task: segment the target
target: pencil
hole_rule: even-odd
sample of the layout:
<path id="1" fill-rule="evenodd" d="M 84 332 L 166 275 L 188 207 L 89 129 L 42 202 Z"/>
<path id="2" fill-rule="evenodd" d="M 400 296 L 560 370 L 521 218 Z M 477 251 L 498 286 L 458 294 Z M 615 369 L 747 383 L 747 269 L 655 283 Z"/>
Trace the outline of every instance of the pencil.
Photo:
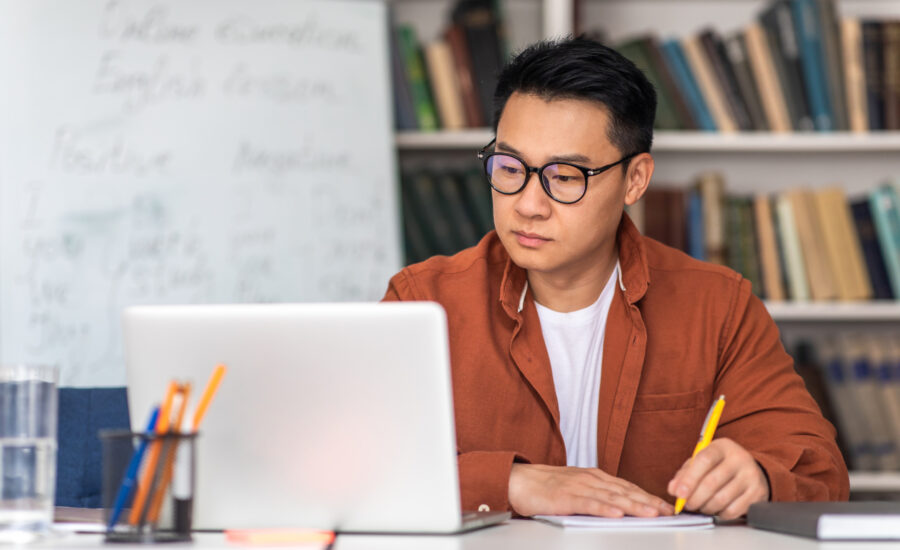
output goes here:
<path id="1" fill-rule="evenodd" d="M 204 417 L 210 403 L 215 394 L 226 371 L 225 365 L 219 364 L 214 371 L 203 393 L 196 411 L 193 418 L 192 430 L 196 432 Z"/>
<path id="2" fill-rule="evenodd" d="M 717 401 L 712 405 L 704 422 L 699 439 L 692 454 L 691 459 L 708 446 L 711 442 L 725 404 L 725 396 L 721 394 Z M 675 505 L 675 515 L 680 514 L 687 501 L 683 498 L 677 498 Z"/>
<path id="3" fill-rule="evenodd" d="M 143 477 L 139 486 L 129 517 L 129 525 L 138 525 L 149 493 L 161 450 L 161 441 L 152 441 Z M 166 434 L 169 428 L 169 420 L 172 403 L 178 386 L 175 381 L 170 381 L 160 412 L 160 416 L 156 425 L 156 435 Z"/>
<path id="4" fill-rule="evenodd" d="M 173 467 L 176 450 L 179 442 L 177 438 L 170 442 L 166 454 L 162 479 L 152 497 L 147 520 L 150 523 L 155 525 L 158 520 L 160 511 L 165 494 L 173 474 Z M 171 427 L 170 431 L 176 434 L 180 434 L 181 427 L 186 414 L 187 404 L 191 390 L 191 384 L 187 383 L 177 389 L 180 396 L 179 409 L 174 423 Z"/>

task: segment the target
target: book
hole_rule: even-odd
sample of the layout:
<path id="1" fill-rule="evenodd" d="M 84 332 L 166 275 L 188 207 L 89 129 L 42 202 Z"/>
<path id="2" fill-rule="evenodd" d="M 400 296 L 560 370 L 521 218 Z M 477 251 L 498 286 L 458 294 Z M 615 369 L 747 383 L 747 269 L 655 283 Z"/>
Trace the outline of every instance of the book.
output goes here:
<path id="1" fill-rule="evenodd" d="M 391 74 L 394 95 L 395 127 L 399 130 L 412 130 L 419 129 L 412 97 L 409 80 L 406 73 L 406 63 L 399 43 L 397 31 L 395 27 L 390 34 Z"/>
<path id="2" fill-rule="evenodd" d="M 493 217 L 491 189 L 486 177 L 481 169 L 472 169 L 459 174 L 456 179 L 466 209 L 470 219 L 474 221 L 478 235 L 482 236 L 493 229 Z"/>
<path id="3" fill-rule="evenodd" d="M 837 290 L 833 274 L 830 269 L 824 241 L 822 237 L 822 225 L 814 201 L 812 191 L 796 189 L 785 192 L 791 202 L 798 236 L 803 250 L 803 257 L 809 283 L 810 295 L 813 300 L 830 300 L 837 297 Z"/>
<path id="4" fill-rule="evenodd" d="M 717 129 L 721 132 L 729 133 L 735 132 L 739 129 L 725 102 L 722 90 L 711 68 L 703 47 L 698 36 L 692 36 L 685 39 L 682 43 L 682 47 L 689 65 L 696 78 L 704 100 L 712 115 Z"/>
<path id="5" fill-rule="evenodd" d="M 448 130 L 458 130 L 466 126 L 466 122 L 459 82 L 455 69 L 451 50 L 449 44 L 442 38 L 429 43 L 425 49 L 426 65 L 431 89 L 434 95 L 440 122 L 442 128 Z"/>
<path id="6" fill-rule="evenodd" d="M 703 206 L 701 194 L 696 187 L 687 191 L 686 208 L 686 247 L 686 252 L 697 260 L 706 261 L 705 234 L 703 222 Z"/>
<path id="7" fill-rule="evenodd" d="M 860 247 L 866 266 L 866 270 L 874 298 L 887 300 L 895 298 L 886 268 L 871 212 L 869 199 L 856 200 L 850 204 L 854 224 Z"/>
<path id="8" fill-rule="evenodd" d="M 646 36 L 641 36 L 615 45 L 615 49 L 634 64 L 638 69 L 642 71 L 657 92 L 657 108 L 654 126 L 659 129 L 674 130 L 686 128 L 675 107 L 671 90 L 664 85 L 663 79 L 658 68 L 653 62 L 650 50 L 650 38 Z"/>
<path id="9" fill-rule="evenodd" d="M 873 293 L 865 260 L 862 251 L 856 227 L 847 197 L 842 189 L 835 187 L 821 191 L 821 193 L 830 204 L 829 225 L 835 224 L 838 228 L 839 249 L 843 252 L 844 265 L 847 270 L 851 285 L 851 300 L 867 300 L 872 298 Z"/>
<path id="10" fill-rule="evenodd" d="M 716 131 L 716 126 L 691 69 L 685 57 L 680 43 L 673 39 L 663 43 L 661 49 L 664 57 L 672 71 L 673 77 L 685 100 L 695 125 L 698 129 L 708 131 Z"/>
<path id="11" fill-rule="evenodd" d="M 435 190 L 437 199 L 442 207 L 442 210 L 450 225 L 454 253 L 476 244 L 481 235 L 476 226 L 475 220 L 471 218 L 465 204 L 461 189 L 452 173 L 443 171 L 435 174 Z"/>
<path id="12" fill-rule="evenodd" d="M 496 3 L 492 0 L 458 0 L 451 11 L 452 22 L 462 27 L 469 54 L 469 59 L 475 89 L 476 89 L 483 120 L 488 124 L 492 123 L 494 117 L 493 108 L 493 96 L 500 70 L 503 63 L 503 48 L 500 37 L 500 26 Z"/>
<path id="13" fill-rule="evenodd" d="M 885 184 L 872 191 L 869 196 L 869 205 L 886 269 L 891 286 L 892 293 L 895 297 L 900 296 L 900 200 L 897 193 L 891 185 Z"/>
<path id="14" fill-rule="evenodd" d="M 744 34 L 750 66 L 758 86 L 761 104 L 766 117 L 768 128 L 774 132 L 789 132 L 793 128 L 782 88 L 774 66 L 769 44 L 759 23 L 753 22 L 744 29 Z"/>
<path id="15" fill-rule="evenodd" d="M 406 75 L 408 79 L 413 105 L 417 120 L 418 129 L 425 131 L 433 131 L 438 129 L 439 125 L 437 116 L 429 88 L 423 60 L 414 28 L 409 25 L 399 25 L 395 28 L 398 35 L 398 43 L 405 65 Z"/>
<path id="16" fill-rule="evenodd" d="M 725 243 L 724 198 L 724 180 L 721 174 L 717 172 L 706 172 L 699 176 L 696 186 L 701 196 L 702 206 L 705 249 L 706 261 L 723 265 L 725 264 Z"/>
<path id="17" fill-rule="evenodd" d="M 845 84 L 841 37 L 838 19 L 834 0 L 816 0 L 819 18 L 819 27 L 821 32 L 822 58 L 826 79 L 834 129 L 844 131 L 849 129 L 848 116 L 845 89 Z"/>
<path id="18" fill-rule="evenodd" d="M 798 301 L 805 301 L 810 299 L 809 283 L 806 272 L 804 254 L 797 230 L 792 202 L 787 193 L 779 193 L 775 199 L 775 208 L 778 231 L 783 252 L 787 285 L 791 299 Z"/>
<path id="19" fill-rule="evenodd" d="M 800 59 L 800 53 L 791 11 L 790 0 L 776 0 L 760 14 L 759 21 L 765 32 L 774 65 L 791 119 L 793 129 L 799 131 L 814 130 L 814 125 L 807 103 L 804 80 Z"/>
<path id="20" fill-rule="evenodd" d="M 900 540 L 900 502 L 878 501 L 855 501 L 853 502 L 759 502 L 750 506 L 747 516 L 748 525 L 755 528 L 825 540 Z"/>
<path id="21" fill-rule="evenodd" d="M 655 36 L 648 35 L 646 45 L 651 63 L 656 69 L 663 87 L 671 101 L 681 129 L 686 130 L 694 130 L 698 128 L 688 107 L 686 98 L 676 83 L 674 74 L 662 51 L 662 46 Z"/>
<path id="22" fill-rule="evenodd" d="M 656 39 L 651 35 L 644 35 L 619 44 L 616 48 L 636 65 L 645 75 L 657 91 L 657 112 L 656 127 L 662 129 L 683 130 L 692 128 L 693 124 L 689 114 L 678 89 L 674 84 L 671 73 L 667 65 L 662 59 Z"/>
<path id="23" fill-rule="evenodd" d="M 410 210 L 420 221 L 419 226 L 429 245 L 431 255 L 449 255 L 458 251 L 459 245 L 454 234 L 452 222 L 445 213 L 437 185 L 437 178 L 431 171 L 421 170 L 410 174 L 404 183 L 404 193 L 408 193 L 409 197 Z"/>
<path id="24" fill-rule="evenodd" d="M 787 298 L 784 288 L 775 230 L 774 225 L 774 218 L 771 207 L 771 202 L 768 196 L 764 194 L 757 194 L 753 200 L 753 212 L 755 219 L 756 234 L 759 247 L 759 258 L 763 289 L 767 299 L 773 301 L 781 301 Z"/>
<path id="25" fill-rule="evenodd" d="M 842 50 L 846 99 L 849 129 L 857 133 L 866 132 L 868 128 L 868 107 L 866 99 L 866 79 L 863 69 L 863 56 L 862 31 L 859 19 L 855 18 L 845 18 L 840 21 L 840 31 Z"/>
<path id="26" fill-rule="evenodd" d="M 645 210 L 644 235 L 672 247 L 682 251 L 686 249 L 685 229 L 686 231 L 684 200 L 684 193 L 683 189 L 662 187 L 655 185 L 647 189 L 642 198 Z"/>
<path id="27" fill-rule="evenodd" d="M 707 28 L 701 32 L 698 37 L 713 75 L 721 92 L 727 109 L 739 130 L 745 131 L 755 129 L 751 119 L 732 67 L 727 57 L 720 37 L 714 30 Z"/>
<path id="28" fill-rule="evenodd" d="M 794 25 L 800 53 L 801 67 L 803 72 L 806 95 L 814 126 L 817 131 L 829 131 L 834 130 L 834 124 L 830 99 L 828 93 L 828 83 L 825 65 L 823 58 L 823 51 L 820 22 L 816 0 L 790 0 Z"/>
<path id="29" fill-rule="evenodd" d="M 883 25 L 883 38 L 884 76 L 883 106 L 884 112 L 884 129 L 889 130 L 900 130 L 900 21 L 885 21 Z"/>
<path id="30" fill-rule="evenodd" d="M 834 338 L 820 341 L 820 349 L 824 366 L 826 389 L 830 399 L 834 405 L 838 430 L 844 437 L 848 466 L 855 470 L 874 470 L 876 466 L 865 423 L 865 419 L 857 402 L 857 396 L 852 387 L 852 378 Z"/>
<path id="31" fill-rule="evenodd" d="M 463 104 L 467 127 L 479 128 L 487 125 L 482 111 L 472 71 L 468 46 L 465 37 L 465 32 L 459 24 L 450 24 L 445 33 L 446 40 L 451 49 L 455 70 L 458 80 Z"/>
<path id="32" fill-rule="evenodd" d="M 863 50 L 863 68 L 866 84 L 866 98 L 868 117 L 868 130 L 881 130 L 885 128 L 884 123 L 884 58 L 883 23 L 879 21 L 862 21 L 861 27 Z"/>
<path id="33" fill-rule="evenodd" d="M 410 195 L 405 185 L 401 192 L 402 208 L 401 216 L 403 223 L 403 236 L 405 251 L 405 259 L 407 265 L 423 261 L 431 255 L 433 249 L 421 225 L 420 214 L 418 209 L 411 200 Z"/>
<path id="34" fill-rule="evenodd" d="M 842 240 L 841 232 L 844 228 L 840 224 L 835 216 L 841 213 L 836 212 L 831 189 L 821 189 L 812 193 L 813 204 L 820 220 L 831 220 L 827 223 L 821 223 L 821 237 L 827 268 L 833 276 L 836 292 L 836 297 L 842 300 L 852 300 L 862 298 L 856 295 L 852 273 L 847 256 L 848 251 L 844 247 Z M 841 192 L 838 199 L 844 198 Z"/>
<path id="35" fill-rule="evenodd" d="M 758 87 L 752 70 L 745 37 L 742 32 L 737 32 L 724 39 L 724 50 L 733 72 L 737 87 L 751 121 L 753 129 L 762 131 L 770 129 L 763 109 Z"/>

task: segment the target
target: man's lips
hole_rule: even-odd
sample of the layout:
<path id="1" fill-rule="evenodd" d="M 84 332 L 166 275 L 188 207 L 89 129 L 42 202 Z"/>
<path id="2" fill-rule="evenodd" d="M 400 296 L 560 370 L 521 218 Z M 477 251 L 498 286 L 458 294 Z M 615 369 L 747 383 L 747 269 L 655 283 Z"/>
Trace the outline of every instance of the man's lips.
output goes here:
<path id="1" fill-rule="evenodd" d="M 522 245 L 528 247 L 538 247 L 550 241 L 550 239 L 538 234 L 519 231 L 514 231 L 518 242 Z"/>

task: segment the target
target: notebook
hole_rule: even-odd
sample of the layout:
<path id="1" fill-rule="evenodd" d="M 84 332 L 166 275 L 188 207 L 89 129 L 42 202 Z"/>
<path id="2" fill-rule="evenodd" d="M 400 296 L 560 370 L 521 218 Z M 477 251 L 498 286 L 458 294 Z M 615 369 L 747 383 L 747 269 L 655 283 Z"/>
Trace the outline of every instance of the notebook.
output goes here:
<path id="1" fill-rule="evenodd" d="M 162 398 L 169 379 L 189 380 L 200 389 L 219 362 L 229 369 L 206 416 L 197 443 L 194 527 L 208 529 L 286 527 L 304 527 L 353 532 L 448 533 L 500 522 L 510 516 L 505 512 L 467 514 L 465 524 L 461 513 L 446 319 L 443 309 L 435 303 L 403 303 L 182 306 L 129 307 L 124 314 L 125 358 L 132 426 L 140 426 L 151 406 Z"/>
<path id="2" fill-rule="evenodd" d="M 756 528 L 815 538 L 822 540 L 900 540 L 900 502 L 876 501 L 860 501 L 856 502 L 772 502 L 751 504 L 747 517 L 749 525 Z"/>
<path id="3" fill-rule="evenodd" d="M 587 529 L 612 530 L 655 530 L 678 529 L 710 529 L 714 527 L 713 516 L 686 513 L 673 516 L 662 516 L 649 518 L 639 517 L 606 518 L 580 515 L 560 516 L 539 515 L 534 518 L 561 527 L 583 530 Z"/>

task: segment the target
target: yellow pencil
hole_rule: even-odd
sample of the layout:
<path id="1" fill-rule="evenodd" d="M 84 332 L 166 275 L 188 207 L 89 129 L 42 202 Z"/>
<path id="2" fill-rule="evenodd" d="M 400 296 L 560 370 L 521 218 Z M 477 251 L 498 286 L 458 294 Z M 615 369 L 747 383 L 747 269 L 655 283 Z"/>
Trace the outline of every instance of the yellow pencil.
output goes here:
<path id="1" fill-rule="evenodd" d="M 718 399 L 711 407 L 701 430 L 700 437 L 692 454 L 692 459 L 700 452 L 708 446 L 712 440 L 723 409 L 725 404 L 725 399 L 724 395 L 720 395 Z M 677 498 L 675 505 L 675 514 L 679 514 L 685 505 L 685 498 Z"/>
<path id="2" fill-rule="evenodd" d="M 161 441 L 157 440 L 152 442 L 143 477 L 138 489 L 129 518 L 129 524 L 135 525 L 139 523 L 152 483 L 161 451 Z M 156 428 L 156 434 L 160 435 L 168 432 L 170 413 L 173 399 L 178 387 L 176 381 L 170 381 L 161 409 Z"/>
<path id="3" fill-rule="evenodd" d="M 216 367 L 203 393 L 200 401 L 193 418 L 192 430 L 196 432 L 205 415 L 207 409 L 218 388 L 221 381 L 226 371 L 225 365 L 221 364 Z"/>

